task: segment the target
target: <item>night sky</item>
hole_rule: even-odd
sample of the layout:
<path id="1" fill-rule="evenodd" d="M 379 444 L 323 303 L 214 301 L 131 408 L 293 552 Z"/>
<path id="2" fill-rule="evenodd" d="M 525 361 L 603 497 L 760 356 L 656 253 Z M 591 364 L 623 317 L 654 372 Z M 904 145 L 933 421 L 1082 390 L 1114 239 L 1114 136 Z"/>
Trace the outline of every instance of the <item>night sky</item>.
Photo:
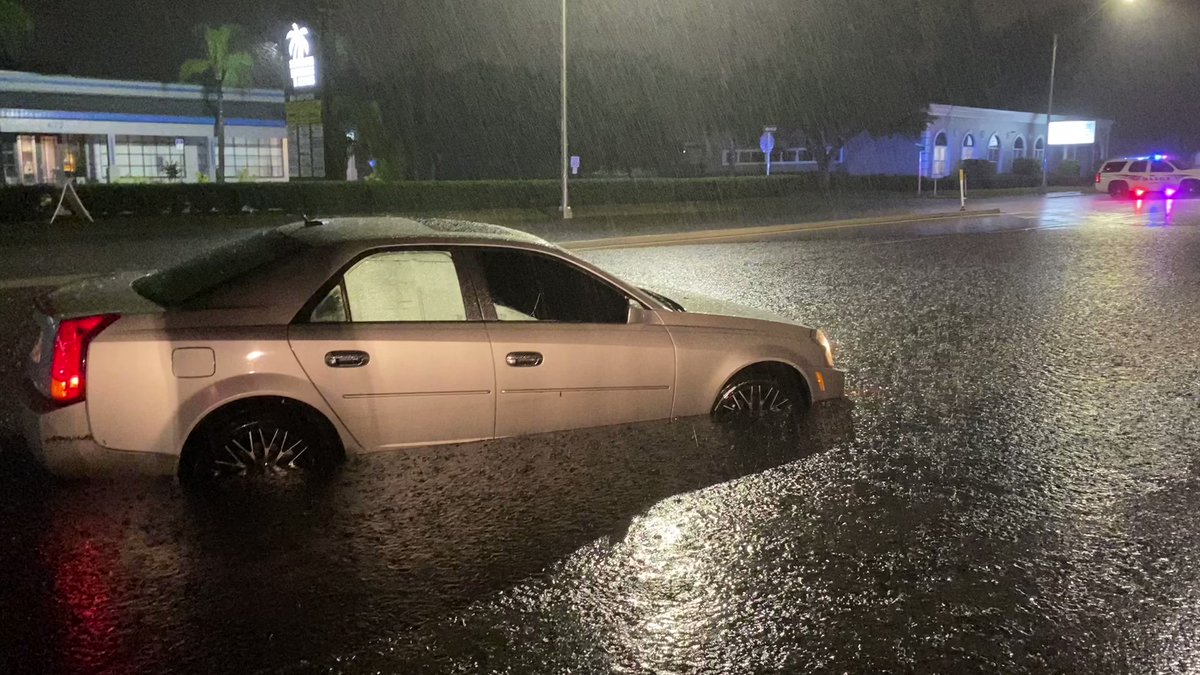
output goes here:
<path id="1" fill-rule="evenodd" d="M 946 73 L 945 102 L 1040 110 L 1044 108 L 1051 31 L 1064 31 L 1058 98 L 1063 111 L 1117 119 L 1115 138 L 1131 152 L 1157 148 L 1190 153 L 1200 150 L 1200 24 L 1200 2 L 1193 0 L 1007 0 L 973 0 L 980 27 L 995 38 L 982 52 Z M 239 22 L 256 39 L 280 41 L 289 21 L 303 17 L 310 2 L 223 0 L 187 3 L 110 0 L 65 3 L 60 0 L 23 0 L 37 27 L 34 43 L 14 67 L 39 72 L 134 79 L 175 80 L 179 63 L 201 51 L 193 27 L 201 23 Z M 557 0 L 437 0 L 355 0 L 340 19 L 350 31 L 363 31 L 354 49 L 357 60 L 382 59 L 405 45 L 433 45 L 442 58 L 548 61 L 557 53 Z M 649 50 L 701 71 L 722 66 L 721 60 L 771 43 L 780 12 L 803 12 L 803 0 L 573 0 L 573 48 Z M 888 2 L 909 1 L 935 19 L 949 5 L 960 7 L 972 0 L 880 0 Z M 1079 21 L 1102 3 L 1104 11 L 1085 23 Z"/>

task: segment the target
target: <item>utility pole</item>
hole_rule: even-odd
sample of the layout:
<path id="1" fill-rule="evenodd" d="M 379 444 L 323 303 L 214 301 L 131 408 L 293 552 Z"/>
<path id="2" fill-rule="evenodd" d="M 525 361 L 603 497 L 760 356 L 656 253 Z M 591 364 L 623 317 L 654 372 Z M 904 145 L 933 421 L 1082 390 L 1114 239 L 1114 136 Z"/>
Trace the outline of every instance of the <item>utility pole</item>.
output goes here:
<path id="1" fill-rule="evenodd" d="M 562 198 L 561 207 L 563 220 L 572 219 L 572 214 L 569 202 L 568 179 L 569 169 L 568 122 L 567 55 L 567 0 L 561 0 L 561 71 L 560 75 L 561 87 L 561 115 L 560 124 L 561 146 L 561 168 Z"/>
<path id="2" fill-rule="evenodd" d="M 1059 36 L 1056 32 L 1053 37 L 1053 43 L 1049 93 L 1048 106 L 1046 118 L 1046 132 L 1045 141 L 1043 145 L 1042 168 L 1042 189 L 1043 193 L 1048 192 L 1048 163 L 1050 148 L 1050 129 L 1053 111 L 1057 56 Z"/>

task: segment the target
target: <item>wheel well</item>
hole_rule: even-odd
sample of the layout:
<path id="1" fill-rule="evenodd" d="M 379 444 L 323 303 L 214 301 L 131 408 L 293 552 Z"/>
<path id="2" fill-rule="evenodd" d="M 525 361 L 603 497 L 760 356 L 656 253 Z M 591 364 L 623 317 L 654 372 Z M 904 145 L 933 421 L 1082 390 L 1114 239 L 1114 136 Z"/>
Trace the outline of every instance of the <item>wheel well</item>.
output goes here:
<path id="1" fill-rule="evenodd" d="M 745 375 L 752 374 L 774 377 L 783 382 L 790 382 L 804 398 L 807 405 L 812 405 L 812 391 L 806 379 L 801 372 L 792 366 L 781 362 L 765 361 L 746 366 L 729 377 L 721 387 L 721 392 L 731 383 Z"/>
<path id="2" fill-rule="evenodd" d="M 334 453 L 333 460 L 340 461 L 345 457 L 345 450 L 339 434 L 330 420 L 322 413 L 308 404 L 291 398 L 276 396 L 259 396 L 240 399 L 229 402 L 211 411 L 194 427 L 184 444 L 181 452 L 180 467 L 184 464 L 207 428 L 212 422 L 235 412 L 272 407 L 282 407 L 298 415 L 306 422 L 313 425 L 324 438 Z"/>

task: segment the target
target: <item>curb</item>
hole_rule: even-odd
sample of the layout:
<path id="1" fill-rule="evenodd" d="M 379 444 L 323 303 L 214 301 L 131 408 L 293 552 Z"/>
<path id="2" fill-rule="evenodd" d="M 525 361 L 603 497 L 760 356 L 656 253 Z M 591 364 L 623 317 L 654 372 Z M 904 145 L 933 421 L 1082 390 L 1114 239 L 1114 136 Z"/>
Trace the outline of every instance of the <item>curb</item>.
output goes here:
<path id="1" fill-rule="evenodd" d="M 641 235 L 561 242 L 557 245 L 574 250 L 594 250 L 692 244 L 746 239 L 811 231 L 818 231 L 869 226 L 995 216 L 1003 214 L 999 208 L 973 211 L 923 214 L 905 214 L 881 217 L 821 221 L 783 225 L 720 229 L 660 234 Z"/>

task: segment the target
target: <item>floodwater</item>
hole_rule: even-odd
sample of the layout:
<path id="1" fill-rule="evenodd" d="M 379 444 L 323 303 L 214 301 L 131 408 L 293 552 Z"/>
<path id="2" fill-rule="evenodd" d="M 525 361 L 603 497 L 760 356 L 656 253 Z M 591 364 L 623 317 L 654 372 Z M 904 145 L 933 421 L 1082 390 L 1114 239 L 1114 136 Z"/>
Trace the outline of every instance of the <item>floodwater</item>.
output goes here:
<path id="1" fill-rule="evenodd" d="M 11 439 L 0 458 L 0 670 L 7 672 L 388 672 L 1022 672 L 1152 673 L 1200 671 L 1200 308 L 1200 202 L 1142 204 L 1060 197 L 1029 207 L 1027 227 L 963 234 L 918 227 L 819 234 L 766 242 L 593 252 L 587 258 L 640 282 L 741 302 L 827 329 L 849 374 L 849 402 L 818 408 L 798 435 L 740 435 L 697 419 L 399 452 L 352 460 L 329 484 L 187 496 L 171 480 L 65 483 L 48 480 L 22 462 Z M 3 316 L 20 318 L 28 298 L 13 290 L 0 298 Z M 3 352 L 12 373 L 25 348 L 8 327 Z"/>

